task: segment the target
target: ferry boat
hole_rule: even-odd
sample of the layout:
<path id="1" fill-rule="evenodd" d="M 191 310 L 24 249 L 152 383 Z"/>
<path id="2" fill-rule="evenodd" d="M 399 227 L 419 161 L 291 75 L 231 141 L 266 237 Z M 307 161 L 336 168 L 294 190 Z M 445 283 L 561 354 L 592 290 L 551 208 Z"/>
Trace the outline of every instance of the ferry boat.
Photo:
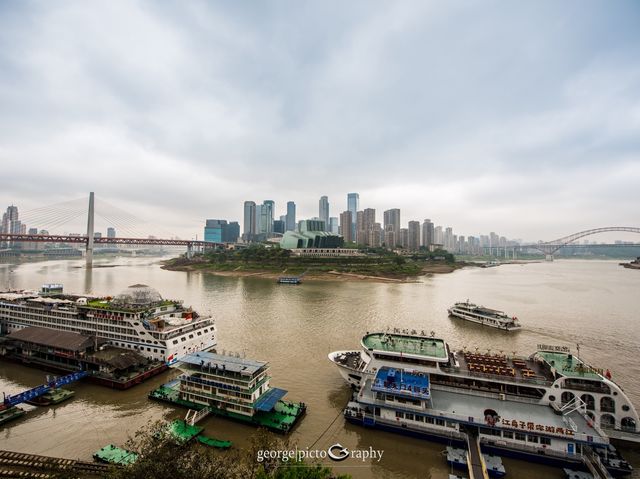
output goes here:
<path id="1" fill-rule="evenodd" d="M 217 339 L 214 320 L 210 317 L 201 316 L 191 308 L 183 306 L 182 300 L 164 300 L 155 289 L 143 284 L 135 284 L 127 288 L 115 297 L 92 297 L 84 295 L 64 294 L 61 285 L 43 285 L 41 292 L 27 291 L 0 291 L 0 334 L 7 334 L 32 326 L 46 328 L 56 331 L 69 331 L 93 337 L 114 346 L 136 351 L 144 357 L 172 364 L 187 354 L 209 350 L 215 347 Z"/>
<path id="2" fill-rule="evenodd" d="M 637 257 L 636 259 L 627 263 L 621 263 L 619 264 L 625 268 L 632 269 L 640 269 L 640 257 Z"/>
<path id="3" fill-rule="evenodd" d="M 466 302 L 459 302 L 454 304 L 448 311 L 449 315 L 469 321 L 492 327 L 509 331 L 522 329 L 516 316 L 510 317 L 501 311 L 491 309 L 471 303 L 467 300 Z"/>
<path id="4" fill-rule="evenodd" d="M 611 438 L 635 443 L 640 442 L 638 413 L 620 386 L 612 380 L 610 372 L 593 368 L 565 347 L 542 345 L 529 358 L 461 350 L 453 351 L 443 339 L 413 331 L 396 331 L 368 333 L 361 339 L 361 351 L 337 351 L 329 354 L 329 359 L 336 364 L 343 378 L 358 391 L 343 413 L 347 420 L 367 426 L 464 445 L 462 431 L 469 427 L 477 429 L 484 452 L 536 460 L 564 467 L 580 465 L 580 454 L 588 447 L 607 447 Z"/>

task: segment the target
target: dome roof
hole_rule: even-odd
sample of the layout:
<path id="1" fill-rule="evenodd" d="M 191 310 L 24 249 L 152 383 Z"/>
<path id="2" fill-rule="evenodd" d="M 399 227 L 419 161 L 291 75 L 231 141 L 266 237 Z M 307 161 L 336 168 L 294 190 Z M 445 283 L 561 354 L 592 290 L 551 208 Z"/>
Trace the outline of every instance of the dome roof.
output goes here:
<path id="1" fill-rule="evenodd" d="M 147 285 L 141 284 L 136 284 L 130 286 L 115 297 L 114 302 L 118 304 L 141 305 L 148 305 L 162 301 L 162 297 L 157 290 Z"/>

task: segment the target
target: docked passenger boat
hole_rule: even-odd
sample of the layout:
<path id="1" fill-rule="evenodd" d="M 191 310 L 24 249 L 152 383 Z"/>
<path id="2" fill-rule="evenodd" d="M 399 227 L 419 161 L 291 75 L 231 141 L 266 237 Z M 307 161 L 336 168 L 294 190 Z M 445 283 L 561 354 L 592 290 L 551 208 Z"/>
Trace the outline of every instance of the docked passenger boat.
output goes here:
<path id="1" fill-rule="evenodd" d="M 509 331 L 514 330 L 519 330 L 521 327 L 516 316 L 511 317 L 501 311 L 491 309 L 471 303 L 467 300 L 466 302 L 459 302 L 454 304 L 448 311 L 449 315 L 469 321 L 492 327 Z"/>
<path id="2" fill-rule="evenodd" d="M 41 292 L 25 291 L 0 291 L 0 334 L 8 334 L 29 327 L 37 327 L 77 333 L 94 338 L 100 342 L 135 351 L 147 358 L 172 364 L 182 357 L 191 353 L 209 350 L 216 345 L 216 329 L 212 317 L 201 316 L 191 308 L 183 306 L 182 301 L 163 299 L 155 289 L 143 284 L 132 285 L 115 297 L 93 297 L 85 295 L 64 294 L 62 285 L 43 285 Z"/>
<path id="3" fill-rule="evenodd" d="M 611 377 L 610 373 L 591 367 L 565 347 L 542 345 L 529 357 L 462 350 L 452 351 L 444 340 L 431 335 L 395 331 L 368 333 L 361 339 L 361 351 L 338 351 L 330 354 L 329 359 L 336 364 L 343 378 L 358 391 L 344 411 L 346 420 L 362 425 L 462 446 L 465 444 L 463 431 L 472 428 L 478 434 L 483 452 L 516 457 L 573 469 L 582 469 L 582 457 L 588 448 L 609 448 L 610 438 L 639 443 L 638 413 L 623 390 Z M 605 464 L 613 474 L 623 475 L 629 472 L 613 466 Z"/>

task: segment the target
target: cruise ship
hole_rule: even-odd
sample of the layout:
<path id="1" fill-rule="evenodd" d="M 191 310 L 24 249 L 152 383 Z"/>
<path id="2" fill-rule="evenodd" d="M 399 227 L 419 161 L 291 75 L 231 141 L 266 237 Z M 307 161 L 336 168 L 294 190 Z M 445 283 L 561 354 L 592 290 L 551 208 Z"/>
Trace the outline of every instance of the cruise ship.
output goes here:
<path id="1" fill-rule="evenodd" d="M 146 285 L 138 284 L 130 286 L 115 297 L 94 297 L 64 293 L 62 285 L 50 284 L 43 286 L 40 292 L 28 291 L 0 291 L 0 334 L 8 334 L 21 329 L 35 326 L 61 331 L 69 331 L 96 338 L 114 346 L 137 351 L 142 356 L 172 364 L 190 353 L 209 350 L 215 347 L 217 338 L 214 320 L 210 317 L 201 316 L 191 308 L 183 305 L 182 301 L 163 299 L 158 291 Z"/>
<path id="2" fill-rule="evenodd" d="M 463 350 L 453 351 L 445 341 L 430 334 L 396 330 L 392 332 L 368 332 L 361 340 L 361 350 L 332 352 L 328 357 L 338 368 L 343 378 L 357 391 L 344 412 L 346 419 L 363 425 L 450 442 L 463 442 L 462 433 L 471 428 L 479 434 L 483 450 L 561 465 L 575 466 L 587 447 L 606 448 L 611 438 L 639 443 L 638 413 L 622 389 L 611 377 L 610 372 L 592 368 L 565 347 L 542 345 L 528 358 Z"/>
<path id="3" fill-rule="evenodd" d="M 462 319 L 487 326 L 509 331 L 514 330 L 519 330 L 521 327 L 516 316 L 510 317 L 501 311 L 491 309 L 471 303 L 467 300 L 466 302 L 459 302 L 454 304 L 448 311 L 449 315 Z"/>

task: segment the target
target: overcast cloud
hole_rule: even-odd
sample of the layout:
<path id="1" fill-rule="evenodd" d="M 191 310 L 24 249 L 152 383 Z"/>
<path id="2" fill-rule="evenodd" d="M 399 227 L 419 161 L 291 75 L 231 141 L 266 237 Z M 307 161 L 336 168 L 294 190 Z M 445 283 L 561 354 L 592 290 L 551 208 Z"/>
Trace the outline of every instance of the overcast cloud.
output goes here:
<path id="1" fill-rule="evenodd" d="M 640 4 L 636 1 L 328 2 L 133 2 L 29 2 L 0 0 L 0 208 L 14 202 L 23 210 L 85 196 L 89 190 L 113 204 L 185 238 L 201 233 L 205 217 L 242 221 L 242 201 L 275 199 L 278 214 L 284 214 L 286 200 L 298 203 L 299 218 L 318 215 L 318 197 L 328 194 L 333 217 L 346 208 L 346 193 L 359 191 L 361 207 L 376 207 L 380 221 L 384 208 L 401 207 L 402 221 L 430 219 L 466 236 L 495 231 L 512 238 L 551 239 L 595 226 L 640 226 Z"/>

